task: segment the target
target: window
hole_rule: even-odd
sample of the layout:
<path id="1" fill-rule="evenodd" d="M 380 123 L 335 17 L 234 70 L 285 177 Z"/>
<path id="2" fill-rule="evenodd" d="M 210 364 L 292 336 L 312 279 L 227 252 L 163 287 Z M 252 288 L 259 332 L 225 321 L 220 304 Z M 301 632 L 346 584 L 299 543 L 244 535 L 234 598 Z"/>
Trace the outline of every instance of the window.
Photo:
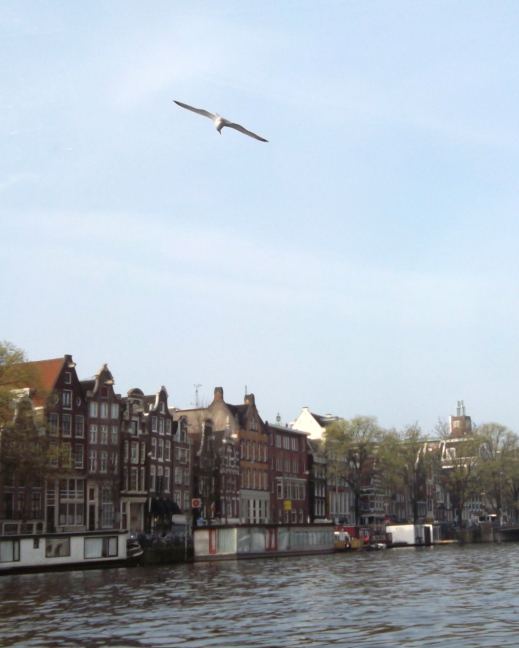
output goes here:
<path id="1" fill-rule="evenodd" d="M 161 417 L 158 421 L 158 426 L 159 434 L 164 434 L 164 419 L 162 418 Z"/>
<path id="2" fill-rule="evenodd" d="M 76 444 L 75 447 L 75 467 L 76 469 L 80 469 L 84 468 L 84 448 L 83 444 Z"/>
<path id="3" fill-rule="evenodd" d="M 110 431 L 110 443 L 113 445 L 117 445 L 118 441 L 118 427 L 116 426 L 111 426 Z"/>
<path id="4" fill-rule="evenodd" d="M 59 429 L 59 415 L 56 413 L 50 413 L 49 416 L 48 421 L 49 427 L 49 431 L 51 435 L 58 435 Z"/>
<path id="5" fill-rule="evenodd" d="M 146 453 L 146 446 L 145 442 L 141 442 L 140 447 L 141 453 L 140 462 L 142 465 L 145 461 Z"/>
<path id="6" fill-rule="evenodd" d="M 65 479 L 60 481 L 60 490 L 59 495 L 60 499 L 59 508 L 59 522 L 60 526 L 79 526 L 84 524 L 84 498 L 85 482 L 81 479 Z"/>
<path id="7" fill-rule="evenodd" d="M 191 505 L 190 496 L 189 492 L 184 492 L 183 501 L 183 509 L 184 511 L 188 511 L 190 509 Z M 180 498 L 177 503 L 178 503 L 180 507 Z"/>
<path id="8" fill-rule="evenodd" d="M 69 414 L 63 414 L 62 421 L 62 434 L 64 437 L 68 437 L 72 436 L 72 416 Z"/>
<path id="9" fill-rule="evenodd" d="M 131 463 L 133 464 L 137 464 L 139 459 L 139 443 L 135 441 L 131 441 Z"/>
<path id="10" fill-rule="evenodd" d="M 62 459 L 62 466 L 67 468 L 71 467 L 72 463 L 72 447 L 70 443 L 63 443 L 61 461 Z"/>
<path id="11" fill-rule="evenodd" d="M 89 453 L 89 472 L 94 473 L 92 472 L 96 472 L 97 468 L 97 452 L 92 450 Z"/>
<path id="12" fill-rule="evenodd" d="M 159 439 L 158 442 L 158 459 L 162 461 L 164 457 L 164 441 L 163 439 Z"/>
<path id="13" fill-rule="evenodd" d="M 157 474 L 156 487 L 157 492 L 162 493 L 163 487 L 163 466 L 158 466 L 157 470 Z"/>
<path id="14" fill-rule="evenodd" d="M 185 448 L 178 448 L 179 452 L 179 456 L 178 458 L 180 463 L 187 463 L 187 449 Z"/>
<path id="15" fill-rule="evenodd" d="M 184 485 L 189 486 L 190 484 L 190 474 L 188 469 L 184 470 Z"/>
<path id="16" fill-rule="evenodd" d="M 175 490 L 174 493 L 174 500 L 179 506 L 180 508 L 182 501 L 182 492 L 179 490 Z"/>
<path id="17" fill-rule="evenodd" d="M 249 423 L 249 429 L 252 431 L 256 431 L 258 428 L 256 418 L 253 416 L 252 416 Z"/>
<path id="18" fill-rule="evenodd" d="M 179 423 L 180 432 L 179 433 L 179 439 L 181 443 L 186 443 L 187 439 L 187 420 L 184 418 L 182 418 Z"/>
<path id="19" fill-rule="evenodd" d="M 85 437 L 84 436 L 84 417 L 81 415 L 76 415 L 75 418 L 75 436 L 81 438 Z"/>
<path id="20" fill-rule="evenodd" d="M 100 428 L 100 444 L 106 445 L 108 442 L 108 426 L 106 425 L 101 425 Z"/>
<path id="21" fill-rule="evenodd" d="M 100 454 L 100 472 L 102 473 L 106 473 L 107 471 L 108 453 L 105 451 L 101 451 Z"/>
<path id="22" fill-rule="evenodd" d="M 162 401 L 161 403 L 160 401 L 159 408 L 160 413 L 164 414 L 165 412 L 165 405 Z"/>
<path id="23" fill-rule="evenodd" d="M 64 383 L 67 384 L 71 384 L 71 373 L 69 372 L 65 372 L 64 375 Z"/>
<path id="24" fill-rule="evenodd" d="M 293 473 L 296 473 L 296 475 L 299 471 L 299 462 L 296 460 L 294 460 L 293 463 Z"/>
<path id="25" fill-rule="evenodd" d="M 139 489 L 138 486 L 138 468 L 134 467 L 131 468 L 130 479 L 130 490 L 132 491 L 136 491 Z"/>
<path id="26" fill-rule="evenodd" d="M 110 456 L 110 468 L 111 472 L 116 473 L 117 473 L 118 459 L 118 453 L 116 452 L 112 452 Z"/>
<path id="27" fill-rule="evenodd" d="M 167 419 L 166 422 L 166 433 L 167 435 L 171 435 L 172 431 L 172 423 L 170 419 Z"/>
<path id="28" fill-rule="evenodd" d="M 164 476 L 163 487 L 165 492 L 168 493 L 170 492 L 170 468 L 166 467 L 164 471 Z"/>
<path id="29" fill-rule="evenodd" d="M 56 442 L 50 442 L 49 446 L 49 450 L 51 466 L 56 467 L 58 467 L 59 463 L 59 450 L 58 443 Z"/>
<path id="30" fill-rule="evenodd" d="M 290 473 L 290 460 L 286 459 L 284 461 L 284 470 L 286 473 Z"/>
<path id="31" fill-rule="evenodd" d="M 138 420 L 133 419 L 131 422 L 131 426 L 130 433 L 135 436 L 138 434 Z"/>
<path id="32" fill-rule="evenodd" d="M 47 558 L 61 557 L 70 556 L 70 538 L 45 538 L 45 554 Z"/>
<path id="33" fill-rule="evenodd" d="M 112 496 L 110 490 L 104 487 L 101 492 L 101 526 L 104 528 L 110 528 L 114 526 L 114 505 Z"/>
<path id="34" fill-rule="evenodd" d="M 85 538 L 84 543 L 84 559 L 91 559 L 109 557 L 114 557 L 118 556 L 118 539 L 115 535 L 114 537 L 95 537 Z"/>
<path id="35" fill-rule="evenodd" d="M 166 461 L 170 461 L 171 459 L 171 443 L 170 441 L 166 441 L 165 446 L 165 459 Z"/>
<path id="36" fill-rule="evenodd" d="M 158 431 L 157 430 L 157 418 L 156 416 L 152 416 L 151 423 L 151 430 L 154 432 Z"/>
<path id="37" fill-rule="evenodd" d="M 142 467 L 140 469 L 140 489 L 141 491 L 145 491 L 145 469 L 146 468 Z"/>
<path id="38" fill-rule="evenodd" d="M 64 408 L 71 409 L 72 405 L 72 391 L 68 390 L 64 390 L 62 394 L 62 404 Z"/>
<path id="39" fill-rule="evenodd" d="M 100 417 L 104 419 L 108 418 L 108 410 L 109 408 L 108 403 L 104 402 L 102 402 L 100 406 Z"/>
<path id="40" fill-rule="evenodd" d="M 98 414 L 98 403 L 94 401 L 91 401 L 89 405 L 89 409 L 90 417 L 95 418 L 97 418 Z"/>
<path id="41" fill-rule="evenodd" d="M 276 469 L 278 472 L 282 472 L 283 471 L 282 462 L 282 458 L 278 456 L 277 458 L 276 456 Z"/>
<path id="42" fill-rule="evenodd" d="M 101 397 L 104 398 L 108 398 L 109 396 L 109 388 L 107 385 L 103 385 L 101 389 Z"/>
<path id="43" fill-rule="evenodd" d="M 155 489 L 155 475 L 156 469 L 154 465 L 153 464 L 150 468 L 149 483 L 149 489 L 152 491 L 156 490 Z"/>
<path id="44" fill-rule="evenodd" d="M 124 461 L 127 462 L 129 458 L 129 443 L 126 439 L 124 442 Z"/>
<path id="45" fill-rule="evenodd" d="M 282 446 L 282 438 L 280 434 L 276 434 L 276 446 L 277 448 L 281 448 Z"/>
<path id="46" fill-rule="evenodd" d="M 175 484 L 179 485 L 182 484 L 182 477 L 183 473 L 182 468 L 175 468 L 175 474 L 174 472 L 175 478 Z"/>
<path id="47" fill-rule="evenodd" d="M 97 431 L 98 429 L 96 424 L 90 424 L 89 435 L 89 440 L 91 444 L 97 444 Z"/>
<path id="48" fill-rule="evenodd" d="M 156 459 L 157 453 L 157 440 L 156 438 L 152 438 L 151 441 L 151 457 L 154 459 Z"/>

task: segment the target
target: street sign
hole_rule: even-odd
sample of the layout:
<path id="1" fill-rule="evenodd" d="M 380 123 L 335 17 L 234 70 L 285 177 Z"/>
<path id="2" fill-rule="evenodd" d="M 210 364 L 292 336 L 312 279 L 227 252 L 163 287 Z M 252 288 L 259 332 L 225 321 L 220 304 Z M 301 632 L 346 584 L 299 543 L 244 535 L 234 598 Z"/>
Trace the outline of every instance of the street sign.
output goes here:
<path id="1" fill-rule="evenodd" d="M 201 499 L 199 498 L 193 498 L 192 501 L 192 508 L 200 508 L 201 506 Z"/>

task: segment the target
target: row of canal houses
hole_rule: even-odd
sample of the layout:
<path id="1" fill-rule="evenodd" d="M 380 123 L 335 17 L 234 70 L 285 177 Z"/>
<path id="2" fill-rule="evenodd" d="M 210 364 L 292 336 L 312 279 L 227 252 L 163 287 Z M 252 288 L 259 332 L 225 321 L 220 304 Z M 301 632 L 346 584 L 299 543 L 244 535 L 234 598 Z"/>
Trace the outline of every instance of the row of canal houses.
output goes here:
<path id="1" fill-rule="evenodd" d="M 54 477 L 32 488 L 30 494 L 17 478 L 0 480 L 0 535 L 127 529 L 136 533 L 184 532 L 191 524 L 235 524 L 352 522 L 353 494 L 328 473 L 321 447 L 322 432 L 339 417 L 314 415 L 306 407 L 291 425 L 270 424 L 260 417 L 253 394 L 247 394 L 240 405 L 226 403 L 222 387 L 216 387 L 211 405 L 184 410 L 170 407 L 166 387 L 160 387 L 155 394 L 147 395 L 137 388 L 129 390 L 125 396 L 116 393 L 114 379 L 106 364 L 92 378 L 80 381 L 71 355 L 32 363 L 41 377 L 39 390 L 29 385 L 21 396 L 29 400 L 38 421 L 61 449 L 62 464 Z M 404 519 L 410 512 L 406 502 L 381 490 L 375 483 L 367 483 L 361 502 L 364 524 L 380 524 L 389 517 Z M 423 517 L 438 520 L 450 519 L 450 507 L 437 475 L 430 475 L 426 500 L 421 504 Z"/>

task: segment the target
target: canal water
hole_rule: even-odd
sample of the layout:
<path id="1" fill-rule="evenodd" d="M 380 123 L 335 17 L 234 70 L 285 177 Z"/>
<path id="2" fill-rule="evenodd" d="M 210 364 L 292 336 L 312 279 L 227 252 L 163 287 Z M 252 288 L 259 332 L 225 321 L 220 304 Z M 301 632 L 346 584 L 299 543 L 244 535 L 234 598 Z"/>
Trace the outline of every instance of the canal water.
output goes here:
<path id="1" fill-rule="evenodd" d="M 390 550 L 294 558 L 264 559 L 214 563 L 6 576 L 0 577 L 0 647 L 140 648 L 179 647 L 191 648 L 268 647 L 419 647 L 438 646 L 473 647 L 519 646 L 519 543 Z"/>

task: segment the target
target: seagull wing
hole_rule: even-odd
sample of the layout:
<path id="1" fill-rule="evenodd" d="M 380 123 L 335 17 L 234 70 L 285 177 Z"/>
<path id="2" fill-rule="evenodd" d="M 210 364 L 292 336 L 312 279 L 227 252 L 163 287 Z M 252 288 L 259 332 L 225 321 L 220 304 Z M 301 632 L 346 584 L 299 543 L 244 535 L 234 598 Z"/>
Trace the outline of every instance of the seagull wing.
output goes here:
<path id="1" fill-rule="evenodd" d="M 267 142 L 269 141 L 248 130 L 238 124 L 230 122 L 226 122 L 224 126 L 230 127 L 244 134 L 263 142 Z"/>
<path id="2" fill-rule="evenodd" d="M 191 111 L 211 119 L 214 121 L 216 119 L 216 115 L 214 115 L 211 113 L 203 109 L 199 109 L 180 102 L 175 100 L 173 100 L 177 105 Z"/>

